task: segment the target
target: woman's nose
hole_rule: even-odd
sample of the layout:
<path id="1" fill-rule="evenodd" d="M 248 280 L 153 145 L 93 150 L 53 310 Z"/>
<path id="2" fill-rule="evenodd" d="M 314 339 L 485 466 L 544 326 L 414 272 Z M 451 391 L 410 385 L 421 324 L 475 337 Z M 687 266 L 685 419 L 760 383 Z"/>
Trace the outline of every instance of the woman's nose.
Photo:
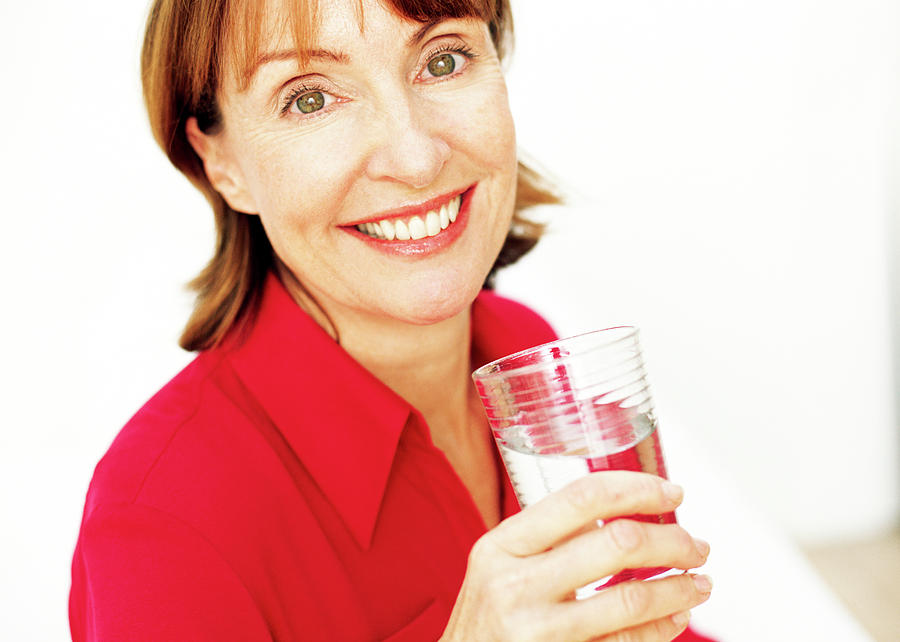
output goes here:
<path id="1" fill-rule="evenodd" d="M 370 131 L 376 134 L 373 138 L 374 145 L 366 166 L 366 175 L 373 180 L 392 180 L 403 183 L 415 188 L 422 188 L 432 183 L 439 174 L 451 151 L 449 144 L 442 138 L 441 119 L 436 106 L 427 104 L 426 99 L 409 95 L 406 100 L 394 100 L 390 108 L 382 111 L 376 122 L 371 122 Z"/>

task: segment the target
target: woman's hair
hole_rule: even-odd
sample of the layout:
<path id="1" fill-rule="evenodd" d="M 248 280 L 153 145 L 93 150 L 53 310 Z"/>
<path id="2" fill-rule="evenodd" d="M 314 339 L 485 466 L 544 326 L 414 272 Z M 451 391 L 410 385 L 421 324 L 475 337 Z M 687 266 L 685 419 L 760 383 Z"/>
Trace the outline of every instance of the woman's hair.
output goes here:
<path id="1" fill-rule="evenodd" d="M 274 266 L 275 256 L 258 216 L 235 212 L 209 182 L 201 161 L 189 143 L 185 131 L 186 121 L 194 115 L 201 130 L 212 132 L 221 124 L 216 95 L 224 74 L 230 73 L 245 89 L 261 43 L 266 3 L 262 1 L 208 0 L 155 0 L 150 10 L 142 52 L 142 78 L 144 97 L 154 136 L 171 161 L 204 194 L 214 210 L 217 234 L 214 256 L 190 285 L 196 293 L 195 307 L 178 343 L 186 350 L 203 350 L 217 345 L 235 325 L 251 316 L 257 305 L 266 274 Z M 487 22 L 493 42 L 501 58 L 513 36 L 508 0 L 388 0 L 388 4 L 400 15 L 422 23 L 446 18 L 477 17 Z M 560 199 L 536 172 L 519 163 L 515 212 L 508 235 L 484 285 L 490 288 L 497 269 L 515 262 L 537 243 L 544 226 L 521 216 L 522 210 L 535 205 L 557 203 Z M 293 34 L 300 58 L 305 45 L 315 37 L 317 0 L 293 0 L 287 29 Z M 362 0 L 357 8 L 362 19 Z"/>

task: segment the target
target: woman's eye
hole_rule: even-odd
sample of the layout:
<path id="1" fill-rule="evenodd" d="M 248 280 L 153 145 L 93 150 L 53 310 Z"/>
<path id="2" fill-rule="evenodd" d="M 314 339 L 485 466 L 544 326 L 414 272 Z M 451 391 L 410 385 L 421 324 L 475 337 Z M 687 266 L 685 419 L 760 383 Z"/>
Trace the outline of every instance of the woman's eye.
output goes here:
<path id="1" fill-rule="evenodd" d="M 325 104 L 325 98 L 322 92 L 309 92 L 299 97 L 295 102 L 299 111 L 306 114 L 320 110 Z"/>
<path id="2" fill-rule="evenodd" d="M 308 114 L 313 113 L 321 109 L 325 106 L 325 95 L 319 91 L 313 91 L 302 94 L 294 101 L 297 108 L 301 113 Z"/>
<path id="3" fill-rule="evenodd" d="M 337 99 L 332 95 L 324 91 L 318 90 L 303 90 L 301 89 L 290 96 L 287 101 L 284 111 L 298 114 L 307 115 L 313 114 L 334 103 Z"/>
<path id="4" fill-rule="evenodd" d="M 432 78 L 439 78 L 451 75 L 462 68 L 469 60 L 469 56 L 462 53 L 445 51 L 437 54 L 428 60 L 422 75 L 425 79 Z"/>
<path id="5" fill-rule="evenodd" d="M 447 53 L 443 53 L 429 60 L 427 66 L 428 72 L 433 76 L 438 77 L 447 75 L 451 73 L 455 70 L 456 64 L 451 54 Z"/>

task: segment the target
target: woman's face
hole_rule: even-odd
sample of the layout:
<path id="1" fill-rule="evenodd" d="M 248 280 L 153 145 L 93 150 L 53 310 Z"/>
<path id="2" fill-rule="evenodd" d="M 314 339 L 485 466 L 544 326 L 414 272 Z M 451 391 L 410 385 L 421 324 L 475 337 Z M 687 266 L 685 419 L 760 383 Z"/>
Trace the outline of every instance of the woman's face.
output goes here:
<path id="1" fill-rule="evenodd" d="M 430 25 L 406 21 L 375 0 L 364 0 L 363 21 L 359 20 L 356 0 L 321 1 L 318 34 L 308 63 L 300 67 L 292 41 L 275 25 L 283 24 L 285 8 L 272 6 L 269 36 L 249 86 L 243 92 L 229 79 L 219 92 L 224 128 L 208 139 L 207 172 L 234 209 L 259 215 L 275 251 L 287 268 L 335 319 L 368 316 L 417 324 L 433 323 L 462 312 L 475 297 L 506 236 L 514 205 L 517 167 L 514 133 L 502 70 L 485 23 L 470 19 L 453 19 Z"/>

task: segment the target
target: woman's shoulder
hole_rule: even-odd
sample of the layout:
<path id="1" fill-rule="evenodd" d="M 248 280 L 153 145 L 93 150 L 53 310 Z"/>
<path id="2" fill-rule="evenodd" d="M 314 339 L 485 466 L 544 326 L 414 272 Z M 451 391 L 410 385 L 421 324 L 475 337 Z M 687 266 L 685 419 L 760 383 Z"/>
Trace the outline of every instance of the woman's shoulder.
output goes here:
<path id="1" fill-rule="evenodd" d="M 254 501 L 243 507 L 234 499 L 246 494 L 232 494 L 235 484 L 247 483 L 245 477 L 252 477 L 254 465 L 267 466 L 273 464 L 273 457 L 255 425 L 220 382 L 221 372 L 228 369 L 226 357 L 218 350 L 201 354 L 156 393 L 122 428 L 96 467 L 86 497 L 84 520 L 88 521 L 97 506 L 141 504 L 175 516 L 217 515 L 226 520 L 246 518 L 246 508 L 253 512 Z"/>
<path id="2" fill-rule="evenodd" d="M 234 437 L 237 412 L 227 417 L 228 400 L 218 390 L 213 377 L 218 361 L 213 354 L 201 354 L 164 386 L 126 423 L 98 464 L 91 481 L 73 557 L 69 612 L 73 639 L 223 639 L 227 638 L 262 639 L 266 625 L 237 565 L 242 525 L 253 522 L 256 501 L 241 501 L 238 456 L 229 449 L 253 457 L 252 443 L 226 444 Z"/>
<path id="3" fill-rule="evenodd" d="M 262 639 L 266 626 L 258 610 L 261 600 L 279 601 L 277 594 L 269 592 L 271 583 L 284 578 L 259 559 L 295 559 L 297 541 L 327 541 L 307 496 L 315 495 L 315 486 L 302 475 L 302 470 L 286 467 L 286 451 L 265 428 L 265 415 L 252 413 L 236 384 L 228 352 L 214 349 L 200 355 L 147 402 L 122 429 L 97 466 L 87 494 L 82 522 L 73 558 L 70 615 L 73 631 L 84 631 L 100 622 L 111 630 L 148 631 L 133 639 Z M 188 613 L 171 615 L 172 610 L 184 612 L 195 608 L 207 614 L 221 611 L 222 622 L 191 620 Z M 173 622 L 189 631 L 202 628 L 203 635 L 159 630 Z M 303 576 L 298 571 L 295 594 L 303 596 Z M 300 557 L 300 563 L 308 562 L 314 553 Z M 235 621 L 233 633 L 222 624 Z"/>
<path id="4" fill-rule="evenodd" d="M 121 429 L 95 469 L 87 499 L 105 503 L 130 503 L 139 492 L 148 475 L 166 451 L 176 445 L 175 436 L 197 416 L 214 364 L 207 354 L 201 354 L 191 362 L 148 400 Z"/>

